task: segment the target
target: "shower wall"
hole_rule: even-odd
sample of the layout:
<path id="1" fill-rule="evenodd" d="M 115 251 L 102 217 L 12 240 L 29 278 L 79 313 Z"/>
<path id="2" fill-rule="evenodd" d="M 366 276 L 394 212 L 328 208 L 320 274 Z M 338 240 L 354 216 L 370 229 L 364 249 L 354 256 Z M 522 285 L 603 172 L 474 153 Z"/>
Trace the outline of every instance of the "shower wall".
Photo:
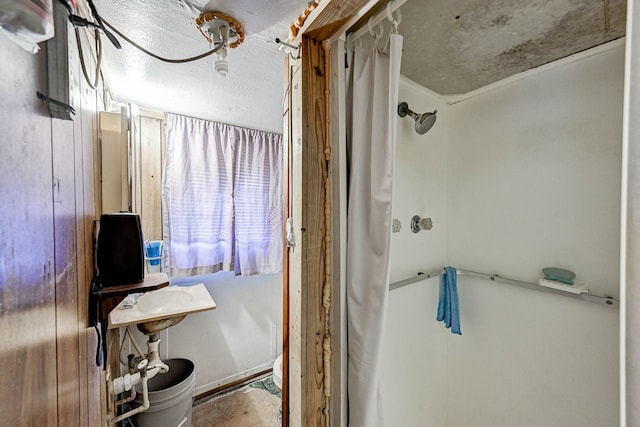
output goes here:
<path id="1" fill-rule="evenodd" d="M 446 265 L 447 225 L 447 135 L 448 123 L 447 104 L 432 93 L 407 79 L 401 78 L 399 100 L 407 102 L 412 110 L 419 112 L 438 110 L 436 125 L 426 135 L 418 135 L 414 130 L 414 121 L 407 117 L 398 121 L 394 186 L 393 217 L 402 222 L 401 232 L 391 234 L 391 281 L 401 280 L 415 275 L 419 272 L 429 273 Z M 389 296 L 388 314 L 385 329 L 382 378 L 385 426 L 444 426 L 446 411 L 446 334 L 441 325 L 435 321 L 438 295 L 437 278 L 392 291 Z M 411 218 L 415 215 L 432 218 L 433 230 L 413 233 L 410 228 Z"/>
<path id="2" fill-rule="evenodd" d="M 543 267 L 560 266 L 576 272 L 578 281 L 588 282 L 594 294 L 619 297 L 620 192 L 624 58 L 624 44 L 614 43 L 615 47 L 592 56 L 565 63 L 450 106 L 448 174 L 448 259 L 459 267 L 536 282 Z M 448 426 L 612 426 L 618 424 L 618 309 L 464 277 L 459 285 L 464 336 L 448 340 Z"/>
<path id="3" fill-rule="evenodd" d="M 399 121 L 394 216 L 403 218 L 403 231 L 392 236 L 392 281 L 450 264 L 460 268 L 536 282 L 543 267 L 558 266 L 576 271 L 578 281 L 587 281 L 593 294 L 619 297 L 618 288 L 622 103 L 624 44 L 616 42 L 568 60 L 560 61 L 439 108 L 437 125 L 422 138 L 412 133 L 409 121 Z M 434 319 L 439 293 L 435 278 L 391 292 L 385 340 L 383 378 L 386 425 L 473 427 L 550 426 L 609 426 L 618 424 L 618 309 L 463 276 L 459 277 L 462 336 L 453 335 Z M 403 79 L 400 95 L 416 112 L 432 108 L 439 98 Z M 413 235 L 405 224 L 412 215 L 433 216 L 434 230 Z"/>

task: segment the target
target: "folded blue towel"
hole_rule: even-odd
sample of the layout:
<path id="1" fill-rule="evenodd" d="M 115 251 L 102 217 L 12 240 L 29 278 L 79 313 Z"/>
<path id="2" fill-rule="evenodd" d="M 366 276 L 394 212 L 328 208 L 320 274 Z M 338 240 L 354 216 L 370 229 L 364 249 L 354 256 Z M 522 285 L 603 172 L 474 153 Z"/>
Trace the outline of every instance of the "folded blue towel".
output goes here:
<path id="1" fill-rule="evenodd" d="M 454 267 L 449 266 L 445 268 L 445 272 L 441 277 L 441 281 L 440 298 L 438 306 L 437 319 L 439 321 L 444 321 L 446 328 L 451 328 L 451 332 L 457 334 L 462 335 L 460 328 L 459 309 L 457 286 L 457 273 Z"/>

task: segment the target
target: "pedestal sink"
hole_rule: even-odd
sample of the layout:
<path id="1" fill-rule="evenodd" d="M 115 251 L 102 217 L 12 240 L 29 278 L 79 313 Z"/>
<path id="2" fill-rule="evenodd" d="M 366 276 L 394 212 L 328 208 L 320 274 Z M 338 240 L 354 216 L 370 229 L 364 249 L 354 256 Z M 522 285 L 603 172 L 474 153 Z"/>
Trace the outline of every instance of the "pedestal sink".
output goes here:
<path id="1" fill-rule="evenodd" d="M 109 329 L 136 324 L 139 330 L 146 334 L 154 334 L 183 320 L 188 314 L 215 309 L 216 304 L 203 283 L 187 286 L 171 286 L 145 293 L 138 299 L 136 305 L 132 308 L 123 309 L 123 303 L 119 304 L 109 315 Z"/>

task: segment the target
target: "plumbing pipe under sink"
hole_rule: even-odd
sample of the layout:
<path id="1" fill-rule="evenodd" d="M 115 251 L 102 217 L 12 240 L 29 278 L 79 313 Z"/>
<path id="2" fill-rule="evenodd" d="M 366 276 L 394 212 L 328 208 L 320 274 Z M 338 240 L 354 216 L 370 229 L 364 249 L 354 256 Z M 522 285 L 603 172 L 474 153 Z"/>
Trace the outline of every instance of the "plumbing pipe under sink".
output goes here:
<path id="1" fill-rule="evenodd" d="M 111 383 L 110 392 L 116 396 L 130 390 L 135 390 L 135 385 L 142 383 L 143 404 L 131 410 L 112 419 L 111 423 L 116 423 L 132 416 L 143 412 L 150 407 L 148 392 L 148 380 L 154 377 L 158 374 L 163 374 L 169 372 L 169 367 L 160 360 L 158 352 L 159 340 L 157 334 L 150 336 L 147 343 L 148 347 L 148 359 L 142 359 L 137 365 L 135 373 L 128 373 L 120 377 L 114 379 Z"/>
<path id="2" fill-rule="evenodd" d="M 150 406 L 148 395 L 148 376 L 142 377 L 143 401 L 143 405 L 137 407 L 125 413 L 118 416 L 111 420 L 111 424 L 115 424 L 125 419 L 142 412 L 148 409 Z M 159 368 L 158 370 L 154 375 L 159 372 Z"/>
<path id="3" fill-rule="evenodd" d="M 115 423 L 148 410 L 150 405 L 149 401 L 148 380 L 159 374 L 163 374 L 169 372 L 169 367 L 160 359 L 158 350 L 160 341 L 158 332 L 177 323 L 190 314 L 216 308 L 216 304 L 203 283 L 190 286 L 171 286 L 139 295 L 126 299 L 109 314 L 109 329 L 137 324 L 139 329 L 148 336 L 146 359 L 130 359 L 130 372 L 109 382 L 110 394 L 116 396 L 132 389 L 138 384 L 142 382 L 142 404 L 135 408 L 110 420 Z"/>

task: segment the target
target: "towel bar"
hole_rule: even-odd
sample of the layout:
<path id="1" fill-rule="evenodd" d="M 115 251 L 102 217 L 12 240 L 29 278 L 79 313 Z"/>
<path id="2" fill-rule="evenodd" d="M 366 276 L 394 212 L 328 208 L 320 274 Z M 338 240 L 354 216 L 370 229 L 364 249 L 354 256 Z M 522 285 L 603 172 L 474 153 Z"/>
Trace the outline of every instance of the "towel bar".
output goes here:
<path id="1" fill-rule="evenodd" d="M 491 281 L 499 282 L 521 287 L 568 297 L 577 298 L 586 301 L 613 306 L 617 306 L 619 302 L 616 298 L 587 294 L 589 293 L 575 294 L 538 285 L 540 284 L 505 278 L 495 274 L 487 274 L 466 270 L 460 269 L 456 271 L 458 275 L 478 278 Z M 422 273 L 410 278 L 394 282 L 389 285 L 389 291 L 397 289 L 423 280 L 442 275 L 445 270 L 441 269 L 430 273 Z"/>

